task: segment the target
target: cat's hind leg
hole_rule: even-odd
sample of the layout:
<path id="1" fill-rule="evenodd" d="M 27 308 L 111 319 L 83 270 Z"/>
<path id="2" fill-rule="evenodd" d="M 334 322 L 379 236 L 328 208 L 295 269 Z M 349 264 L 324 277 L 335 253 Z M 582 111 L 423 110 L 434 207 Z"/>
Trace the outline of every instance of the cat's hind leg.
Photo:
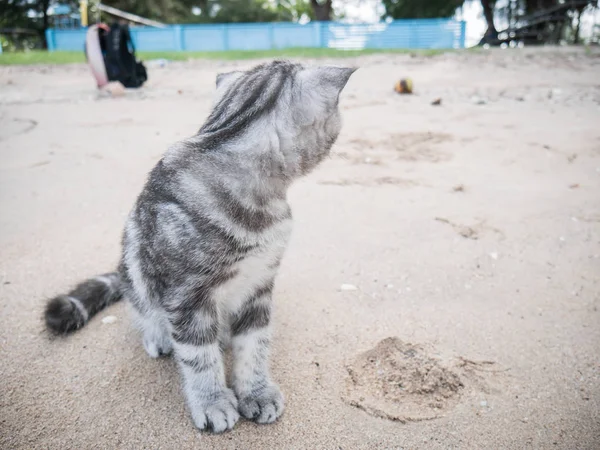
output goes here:
<path id="1" fill-rule="evenodd" d="M 153 358 L 170 355 L 173 350 L 173 346 L 171 338 L 169 323 L 165 315 L 161 310 L 155 309 L 151 309 L 141 312 L 132 306 L 134 321 L 137 327 L 142 333 L 142 339 L 144 348 L 149 356 Z"/>
<path id="2" fill-rule="evenodd" d="M 124 295 L 128 301 L 131 316 L 136 327 L 142 334 L 143 346 L 150 357 L 155 358 L 171 354 L 173 350 L 170 325 L 165 312 L 158 304 L 158 294 L 153 290 L 140 269 L 140 261 L 130 254 L 135 254 L 134 250 L 126 254 L 130 255 L 129 267 L 123 261 L 118 269 L 124 282 L 123 287 Z"/>

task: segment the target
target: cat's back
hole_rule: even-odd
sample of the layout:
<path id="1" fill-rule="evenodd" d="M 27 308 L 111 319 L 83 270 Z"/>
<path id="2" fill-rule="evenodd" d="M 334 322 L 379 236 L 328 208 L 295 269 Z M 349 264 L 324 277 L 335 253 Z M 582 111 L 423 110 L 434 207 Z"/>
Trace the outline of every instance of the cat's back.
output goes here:
<path id="1" fill-rule="evenodd" d="M 199 240 L 194 246 L 201 245 L 205 252 L 220 252 L 233 249 L 246 249 L 274 245 L 278 246 L 287 241 L 291 228 L 291 211 L 284 194 L 275 187 L 270 186 L 251 165 L 226 152 L 204 149 L 196 138 L 190 138 L 172 146 L 152 170 L 130 216 L 133 225 L 128 228 L 138 228 L 146 237 L 146 245 L 157 245 L 157 240 L 189 246 L 194 239 Z"/>

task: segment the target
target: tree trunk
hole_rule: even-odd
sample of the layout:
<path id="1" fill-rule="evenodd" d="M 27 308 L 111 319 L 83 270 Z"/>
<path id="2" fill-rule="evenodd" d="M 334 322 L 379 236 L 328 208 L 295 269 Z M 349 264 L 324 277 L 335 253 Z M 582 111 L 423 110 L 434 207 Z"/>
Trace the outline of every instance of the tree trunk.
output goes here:
<path id="1" fill-rule="evenodd" d="M 208 0 L 198 0 L 197 5 L 198 3 L 198 6 L 201 10 L 201 15 L 208 17 L 209 15 L 210 8 L 209 7 Z"/>
<path id="2" fill-rule="evenodd" d="M 582 9 L 578 9 L 577 12 L 577 25 L 575 31 L 574 40 L 574 44 L 576 45 L 580 43 L 580 33 L 581 17 Z"/>
<path id="3" fill-rule="evenodd" d="M 48 10 L 50 2 L 50 0 L 44 0 L 41 2 L 43 22 L 42 33 L 42 38 L 43 48 L 46 49 L 48 48 L 48 45 L 46 37 L 46 31 L 49 27 L 49 21 Z"/>
<path id="4" fill-rule="evenodd" d="M 484 16 L 487 24 L 487 29 L 484 36 L 487 37 L 497 37 L 497 31 L 494 24 L 494 0 L 481 0 L 481 2 L 483 9 Z"/>
<path id="5" fill-rule="evenodd" d="M 317 0 L 311 0 L 311 4 L 317 21 L 330 21 L 332 13 L 332 0 L 326 0 L 320 4 Z"/>

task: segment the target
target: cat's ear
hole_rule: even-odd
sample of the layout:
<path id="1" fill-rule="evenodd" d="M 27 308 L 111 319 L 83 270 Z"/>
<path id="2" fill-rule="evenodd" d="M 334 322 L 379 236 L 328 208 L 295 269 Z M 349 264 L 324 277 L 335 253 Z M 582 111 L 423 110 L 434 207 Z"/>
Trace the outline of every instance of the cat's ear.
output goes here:
<path id="1" fill-rule="evenodd" d="M 317 75 L 322 83 L 326 83 L 331 85 L 337 88 L 341 92 L 344 87 L 345 87 L 351 76 L 358 68 L 333 67 L 329 66 L 325 66 L 317 69 Z"/>
<path id="2" fill-rule="evenodd" d="M 336 101 L 341 92 L 346 85 L 350 77 L 358 68 L 351 68 L 328 66 L 321 66 L 319 67 L 305 69 L 300 75 L 303 80 L 303 84 L 307 87 L 316 89 L 320 91 L 325 95 L 334 96 Z"/>
<path id="3" fill-rule="evenodd" d="M 241 75 L 243 73 L 240 71 L 231 71 L 233 72 L 221 73 L 217 74 L 216 81 L 216 86 L 217 88 L 224 82 L 228 80 L 232 81 L 234 79 Z"/>

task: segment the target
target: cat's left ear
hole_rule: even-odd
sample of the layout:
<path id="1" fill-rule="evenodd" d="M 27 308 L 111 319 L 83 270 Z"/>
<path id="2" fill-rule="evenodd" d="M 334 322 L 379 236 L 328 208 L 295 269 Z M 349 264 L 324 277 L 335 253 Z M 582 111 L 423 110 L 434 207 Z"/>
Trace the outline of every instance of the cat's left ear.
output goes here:
<path id="1" fill-rule="evenodd" d="M 328 96 L 334 96 L 336 101 L 343 89 L 346 85 L 350 77 L 358 68 L 351 68 L 328 66 L 322 66 L 313 68 L 305 69 L 300 75 L 303 80 L 303 89 L 308 88 L 312 88 L 317 90 Z"/>

